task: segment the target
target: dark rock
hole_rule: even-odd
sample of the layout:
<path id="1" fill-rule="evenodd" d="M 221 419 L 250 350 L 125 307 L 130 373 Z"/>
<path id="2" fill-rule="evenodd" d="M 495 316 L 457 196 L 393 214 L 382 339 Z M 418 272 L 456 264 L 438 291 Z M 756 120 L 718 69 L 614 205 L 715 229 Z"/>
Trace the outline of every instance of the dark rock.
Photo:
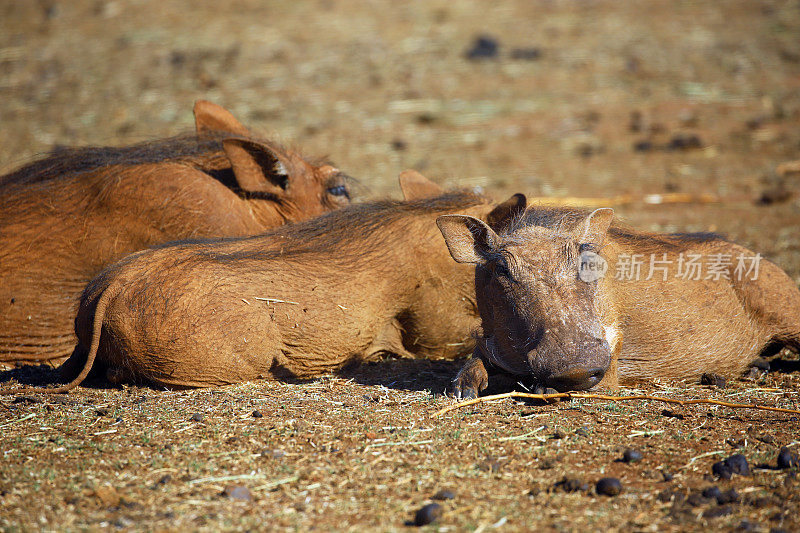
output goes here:
<path id="1" fill-rule="evenodd" d="M 712 466 L 712 473 L 716 476 L 721 479 L 730 479 L 732 475 L 732 471 L 729 465 L 722 461 L 717 461 Z"/>
<path id="2" fill-rule="evenodd" d="M 770 362 L 765 359 L 761 357 L 759 357 L 752 362 L 751 362 L 750 366 L 761 370 L 765 372 L 769 372 L 771 367 Z"/>
<path id="3" fill-rule="evenodd" d="M 552 438 L 557 440 L 564 439 L 567 435 L 563 430 L 559 429 L 558 429 L 553 433 Z"/>
<path id="4" fill-rule="evenodd" d="M 623 454 L 623 459 L 622 457 L 623 462 L 628 463 L 632 463 L 640 461 L 643 457 L 643 453 L 638 450 L 634 449 L 626 449 Z"/>
<path id="5" fill-rule="evenodd" d="M 786 447 L 782 447 L 779 452 L 777 458 L 777 469 L 787 469 L 796 467 L 800 466 L 800 462 L 798 459 L 798 455 L 792 452 Z"/>
<path id="6" fill-rule="evenodd" d="M 246 486 L 242 485 L 229 485 L 224 488 L 222 495 L 230 499 L 242 501 L 252 501 L 252 494 Z"/>
<path id="7" fill-rule="evenodd" d="M 686 133 L 676 133 L 670 140 L 667 146 L 667 150 L 688 150 L 702 148 L 703 145 L 700 139 L 696 134 Z"/>
<path id="8" fill-rule="evenodd" d="M 710 385 L 714 386 L 718 388 L 724 388 L 726 384 L 725 378 L 719 375 L 711 373 L 704 373 L 701 377 L 700 383 L 703 385 Z"/>
<path id="9" fill-rule="evenodd" d="M 723 461 L 730 469 L 732 473 L 744 476 L 750 476 L 751 472 L 749 464 L 745 456 L 741 454 L 734 454 Z"/>
<path id="10" fill-rule="evenodd" d="M 194 413 L 190 418 L 192 421 L 201 422 L 204 420 L 204 416 L 200 413 Z"/>
<path id="11" fill-rule="evenodd" d="M 477 60 L 492 59 L 497 57 L 499 49 L 498 41 L 493 37 L 486 35 L 482 35 L 475 38 L 472 45 L 465 53 L 466 58 L 473 61 Z"/>
<path id="12" fill-rule="evenodd" d="M 252 417 L 255 418 L 262 418 L 263 416 L 262 412 L 258 410 L 254 410 L 252 413 Z"/>
<path id="13" fill-rule="evenodd" d="M 433 523 L 442 515 L 442 506 L 436 503 L 431 503 L 420 508 L 415 514 L 414 521 L 413 520 L 414 525 L 419 527 Z"/>
<path id="14" fill-rule="evenodd" d="M 433 495 L 432 499 L 442 501 L 447 500 L 451 500 L 455 498 L 455 494 L 449 490 L 443 489 L 438 491 Z"/>
<path id="15" fill-rule="evenodd" d="M 668 409 L 664 409 L 661 413 L 663 417 L 664 416 L 670 418 L 675 418 L 681 420 L 685 419 L 685 415 L 681 413 L 676 413 L 673 411 Z"/>
<path id="16" fill-rule="evenodd" d="M 596 485 L 596 490 L 597 494 L 611 496 L 619 495 L 622 489 L 622 485 L 619 479 L 615 478 L 607 477 L 609 478 L 603 478 L 598 481 Z"/>

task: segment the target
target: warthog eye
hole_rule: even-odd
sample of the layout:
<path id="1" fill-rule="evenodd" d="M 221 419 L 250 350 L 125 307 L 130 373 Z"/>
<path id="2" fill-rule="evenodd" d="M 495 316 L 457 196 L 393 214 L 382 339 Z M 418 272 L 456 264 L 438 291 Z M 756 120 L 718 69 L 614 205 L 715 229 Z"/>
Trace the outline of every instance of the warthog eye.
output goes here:
<path id="1" fill-rule="evenodd" d="M 503 261 L 497 261 L 492 263 L 492 271 L 495 276 L 509 279 L 513 278 L 507 264 Z"/>
<path id="2" fill-rule="evenodd" d="M 346 186 L 342 185 L 336 185 L 338 186 L 331 187 L 327 189 L 328 193 L 334 196 L 342 196 L 348 199 L 350 198 L 349 192 Z"/>

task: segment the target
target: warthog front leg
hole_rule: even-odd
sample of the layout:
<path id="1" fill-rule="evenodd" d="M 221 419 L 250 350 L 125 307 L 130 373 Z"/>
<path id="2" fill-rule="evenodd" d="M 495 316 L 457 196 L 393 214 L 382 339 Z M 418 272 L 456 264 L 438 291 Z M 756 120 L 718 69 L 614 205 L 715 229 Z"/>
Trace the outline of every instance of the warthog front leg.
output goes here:
<path id="1" fill-rule="evenodd" d="M 459 372 L 453 381 L 453 393 L 456 399 L 467 399 L 476 398 L 480 391 L 484 390 L 488 385 L 489 375 L 482 359 L 473 355 L 465 364 Z"/>

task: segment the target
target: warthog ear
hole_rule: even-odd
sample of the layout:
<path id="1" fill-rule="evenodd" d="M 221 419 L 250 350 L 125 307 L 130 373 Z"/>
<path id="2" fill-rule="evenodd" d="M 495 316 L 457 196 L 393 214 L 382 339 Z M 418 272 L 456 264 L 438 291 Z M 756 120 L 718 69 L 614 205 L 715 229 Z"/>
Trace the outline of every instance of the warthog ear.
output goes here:
<path id="1" fill-rule="evenodd" d="M 483 221 L 474 217 L 463 215 L 442 215 L 437 218 L 436 222 L 444 238 L 452 258 L 457 262 L 481 264 L 486 261 L 486 256 L 493 248 L 498 239 L 497 234 Z"/>
<path id="2" fill-rule="evenodd" d="M 284 195 L 289 184 L 289 178 L 287 169 L 288 161 L 284 162 L 282 157 L 265 144 L 241 138 L 227 138 L 222 141 L 224 151 L 229 159 L 236 179 L 241 189 L 248 192 L 263 192 L 279 196 Z"/>
<path id="3" fill-rule="evenodd" d="M 614 214 L 614 210 L 610 208 L 600 208 L 592 212 L 581 222 L 576 227 L 573 231 L 574 236 L 579 243 L 589 243 L 598 245 L 602 245 L 606 234 L 611 224 Z"/>
<path id="4" fill-rule="evenodd" d="M 487 216 L 487 224 L 495 231 L 500 231 L 506 228 L 512 220 L 520 215 L 525 211 L 527 204 L 527 200 L 524 194 L 518 193 L 513 195 L 505 201 L 497 205 Z"/>
<path id="5" fill-rule="evenodd" d="M 193 109 L 197 135 L 201 137 L 210 132 L 217 131 L 225 132 L 236 135 L 249 136 L 250 132 L 228 111 L 219 105 L 203 100 L 197 100 L 194 105 Z"/>
<path id="6" fill-rule="evenodd" d="M 405 170 L 398 175 L 399 185 L 406 201 L 425 199 L 443 195 L 444 189 L 427 178 L 415 170 Z"/>

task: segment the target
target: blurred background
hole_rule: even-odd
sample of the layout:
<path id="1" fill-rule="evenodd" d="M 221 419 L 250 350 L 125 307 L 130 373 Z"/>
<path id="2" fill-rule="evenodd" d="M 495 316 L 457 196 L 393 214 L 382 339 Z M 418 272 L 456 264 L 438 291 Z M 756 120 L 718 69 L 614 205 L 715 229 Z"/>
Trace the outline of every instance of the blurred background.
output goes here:
<path id="1" fill-rule="evenodd" d="M 192 103 L 200 97 L 221 104 L 256 131 L 296 146 L 309 155 L 325 155 L 362 183 L 361 197 L 397 196 L 396 175 L 405 168 L 414 168 L 446 186 L 481 186 L 499 198 L 519 190 L 533 196 L 616 198 L 628 193 L 633 200 L 615 205 L 620 216 L 641 228 L 660 231 L 716 230 L 763 253 L 800 281 L 800 174 L 785 164 L 800 159 L 800 1 L 573 1 L 517 0 L 498 2 L 460 1 L 320 1 L 0 0 L 0 172 L 8 172 L 59 145 L 126 144 L 193 130 Z M 644 194 L 709 194 L 720 201 L 700 204 L 648 205 L 639 200 Z"/>

